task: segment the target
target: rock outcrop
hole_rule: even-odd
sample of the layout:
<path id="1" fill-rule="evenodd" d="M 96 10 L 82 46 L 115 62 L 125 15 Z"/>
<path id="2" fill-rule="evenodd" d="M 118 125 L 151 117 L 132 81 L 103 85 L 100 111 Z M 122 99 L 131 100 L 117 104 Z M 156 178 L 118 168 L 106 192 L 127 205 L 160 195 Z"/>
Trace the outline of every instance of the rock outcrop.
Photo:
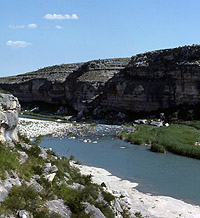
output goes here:
<path id="1" fill-rule="evenodd" d="M 90 61 L 86 63 L 70 64 L 61 65 L 40 69 L 34 72 L 0 79 L 0 87 L 11 92 L 23 102 L 44 101 L 42 102 L 69 106 L 79 112 L 92 112 L 96 115 L 103 110 L 111 110 L 123 112 L 129 112 L 152 111 L 159 109 L 163 109 L 178 105 L 185 103 L 194 104 L 199 103 L 200 99 L 200 45 L 194 45 L 192 46 L 187 46 L 170 49 L 160 50 L 137 55 L 130 58 L 110 59 Z"/>
<path id="2" fill-rule="evenodd" d="M 17 98 L 10 94 L 4 94 L 0 93 L 0 141 L 10 143 L 12 144 L 13 141 L 18 141 L 17 127 L 18 119 L 18 113 L 20 109 L 20 106 Z"/>
<path id="3" fill-rule="evenodd" d="M 72 166 L 67 158 L 60 158 L 50 149 L 42 148 L 38 146 L 37 141 L 31 142 L 24 136 L 18 138 L 17 135 L 18 114 L 20 107 L 18 100 L 13 95 L 0 93 L 0 141 L 6 142 L 5 145 L 1 142 L 0 147 L 0 209 L 0 217 L 70 217 L 74 215 L 77 217 L 89 217 L 93 214 L 95 215 L 91 217 L 114 217 L 116 213 L 116 217 L 121 217 L 125 211 L 118 211 L 114 204 L 111 208 L 109 202 L 116 200 L 119 204 L 119 200 L 110 194 L 104 191 L 101 187 L 91 182 L 91 176 L 82 176 L 77 168 Z M 111 200 L 106 200 L 105 193 L 110 196 Z"/>

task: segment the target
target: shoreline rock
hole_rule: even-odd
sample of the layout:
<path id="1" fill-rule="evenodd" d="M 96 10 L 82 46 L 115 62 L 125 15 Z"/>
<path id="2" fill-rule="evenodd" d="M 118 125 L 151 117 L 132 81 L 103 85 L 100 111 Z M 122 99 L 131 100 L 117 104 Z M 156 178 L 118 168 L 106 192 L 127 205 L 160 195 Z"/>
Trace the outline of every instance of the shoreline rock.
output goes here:
<path id="1" fill-rule="evenodd" d="M 122 180 L 121 178 L 114 176 L 105 169 L 99 168 L 83 165 L 77 165 L 72 163 L 72 165 L 78 168 L 82 174 L 87 175 L 91 174 L 93 182 L 101 185 L 103 182 L 106 186 L 106 190 L 115 196 L 119 198 L 122 205 L 128 204 L 129 208 L 130 208 L 129 212 L 133 215 L 137 212 L 141 212 L 142 216 L 146 217 L 173 218 L 179 217 L 190 218 L 200 218 L 200 206 L 196 205 L 188 204 L 181 200 L 166 196 L 156 196 L 142 193 L 135 189 L 138 185 L 137 183 L 133 183 L 127 180 Z"/>

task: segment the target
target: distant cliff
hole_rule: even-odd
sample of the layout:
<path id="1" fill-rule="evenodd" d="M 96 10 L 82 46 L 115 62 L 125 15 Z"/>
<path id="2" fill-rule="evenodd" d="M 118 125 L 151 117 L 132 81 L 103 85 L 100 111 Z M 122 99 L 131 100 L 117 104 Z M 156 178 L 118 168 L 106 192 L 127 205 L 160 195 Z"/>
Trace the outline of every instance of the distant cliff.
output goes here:
<path id="1" fill-rule="evenodd" d="M 110 110 L 124 112 L 131 112 L 150 111 L 167 108 L 185 103 L 194 104 L 200 101 L 200 45 L 194 45 L 192 46 L 187 46 L 170 49 L 160 50 L 137 55 L 130 58 L 110 59 L 90 61 L 85 63 L 69 64 L 58 65 L 37 70 L 33 72 L 11 77 L 0 78 L 0 88 L 9 91 L 19 98 L 20 102 L 29 102 L 38 101 L 69 106 L 78 111 L 97 113 L 101 113 L 101 111 Z"/>

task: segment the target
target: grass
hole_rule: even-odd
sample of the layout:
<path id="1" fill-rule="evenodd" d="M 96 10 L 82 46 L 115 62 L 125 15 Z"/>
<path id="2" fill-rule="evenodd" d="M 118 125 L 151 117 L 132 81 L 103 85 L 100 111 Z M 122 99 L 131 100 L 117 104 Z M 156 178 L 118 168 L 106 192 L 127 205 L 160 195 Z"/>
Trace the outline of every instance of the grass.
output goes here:
<path id="1" fill-rule="evenodd" d="M 194 120 L 192 121 L 179 121 L 176 123 L 186 125 L 188 126 L 191 126 L 199 130 L 200 130 L 200 121 L 198 120 Z"/>
<path id="2" fill-rule="evenodd" d="M 139 125 L 135 132 L 130 132 L 126 130 L 123 131 L 118 134 L 118 135 L 121 139 L 130 141 L 132 143 L 140 145 L 149 144 L 153 141 L 155 136 L 152 133 L 152 131 L 157 127 L 146 125 L 141 125 L 140 127 Z"/>
<path id="3" fill-rule="evenodd" d="M 63 117 L 65 116 L 51 115 L 45 115 L 41 114 L 28 111 L 24 111 L 23 114 L 24 115 L 29 115 L 34 117 L 35 115 L 35 119 L 40 118 L 44 118 L 57 120 L 61 120 L 63 122 L 68 122 L 66 123 L 70 122 L 68 121 Z"/>
<path id="4" fill-rule="evenodd" d="M 8 91 L 0 89 L 0 95 L 1 93 L 4 94 L 12 94 Z"/>
<path id="5" fill-rule="evenodd" d="M 171 125 L 168 127 L 155 127 L 146 125 L 142 125 L 138 127 L 135 131 L 130 133 L 126 131 L 123 131 L 117 135 L 122 139 L 124 139 L 134 144 L 142 145 L 147 144 L 152 145 L 151 150 L 157 152 L 165 152 L 165 150 L 179 155 L 186 156 L 198 159 L 200 159 L 200 147 L 195 145 L 195 141 L 196 142 L 200 141 L 200 133 L 195 127 L 179 124 L 174 124 L 176 125 Z"/>
<path id="6" fill-rule="evenodd" d="M 11 172 L 11 170 L 15 170 L 18 169 L 19 165 L 18 154 L 14 151 L 11 152 L 10 148 L 5 147 L 4 145 L 0 143 L 0 158 L 1 156 L 0 161 L 0 177 L 1 179 L 5 179 L 6 174 L 5 173 L 5 169 L 8 173 Z"/>

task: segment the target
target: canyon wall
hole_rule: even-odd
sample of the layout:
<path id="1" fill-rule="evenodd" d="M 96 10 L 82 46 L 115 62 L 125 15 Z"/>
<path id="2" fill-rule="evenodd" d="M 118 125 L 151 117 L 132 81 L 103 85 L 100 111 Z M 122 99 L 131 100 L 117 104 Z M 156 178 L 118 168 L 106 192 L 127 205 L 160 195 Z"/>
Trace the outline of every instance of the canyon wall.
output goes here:
<path id="1" fill-rule="evenodd" d="M 9 91 L 19 98 L 20 101 L 25 102 L 41 101 L 53 104 L 57 104 L 69 106 L 78 111 L 88 112 L 91 111 L 95 114 L 99 111 L 111 110 L 123 112 L 131 112 L 150 111 L 167 108 L 185 103 L 192 104 L 200 103 L 200 45 L 193 45 L 144 53 L 128 58 L 96 60 L 83 63 L 58 65 L 37 70 L 33 72 L 11 77 L 0 78 L 0 88 Z"/>

